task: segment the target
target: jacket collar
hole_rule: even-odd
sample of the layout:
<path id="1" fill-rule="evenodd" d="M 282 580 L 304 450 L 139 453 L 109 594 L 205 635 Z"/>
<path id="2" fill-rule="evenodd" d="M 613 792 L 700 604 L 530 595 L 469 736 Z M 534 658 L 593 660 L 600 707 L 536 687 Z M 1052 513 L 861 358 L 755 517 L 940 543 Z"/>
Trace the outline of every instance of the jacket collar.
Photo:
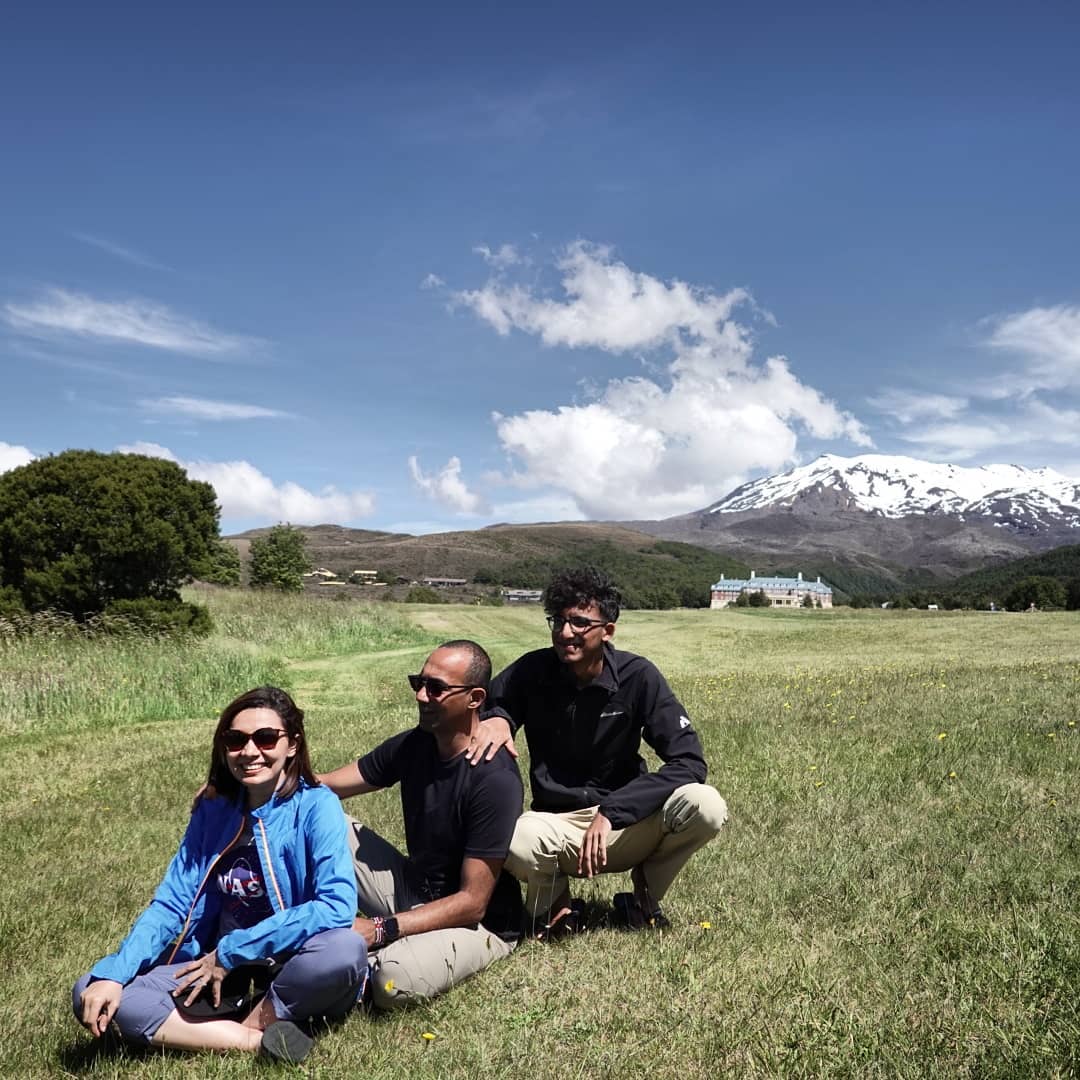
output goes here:
<path id="1" fill-rule="evenodd" d="M 559 670 L 559 679 L 577 691 L 598 687 L 612 694 L 618 690 L 619 682 L 615 651 L 613 645 L 609 642 L 605 642 L 603 646 L 603 666 L 599 675 L 591 681 L 583 686 L 579 687 L 570 669 L 559 660 L 554 648 L 550 652 L 553 661 Z"/>

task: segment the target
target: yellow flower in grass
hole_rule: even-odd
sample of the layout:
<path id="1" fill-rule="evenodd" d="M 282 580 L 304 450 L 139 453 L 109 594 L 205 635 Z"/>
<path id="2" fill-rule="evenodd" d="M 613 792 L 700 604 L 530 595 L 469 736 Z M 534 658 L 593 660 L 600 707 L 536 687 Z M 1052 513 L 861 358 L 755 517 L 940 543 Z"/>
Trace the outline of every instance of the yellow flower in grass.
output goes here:
<path id="1" fill-rule="evenodd" d="M 394 991 L 395 987 L 394 981 L 391 979 L 387 979 L 384 985 L 384 989 L 387 993 L 391 993 Z"/>
<path id="2" fill-rule="evenodd" d="M 1068 727 L 1071 728 L 1075 728 L 1076 726 L 1076 721 L 1071 719 L 1068 723 Z"/>
<path id="3" fill-rule="evenodd" d="M 421 1036 L 425 1041 L 429 1042 L 433 1041 L 436 1037 L 435 1033 L 424 1031 Z"/>
<path id="4" fill-rule="evenodd" d="M 1046 737 L 1049 739 L 1054 739 L 1056 736 L 1054 732 L 1049 732 Z"/>
<path id="5" fill-rule="evenodd" d="M 699 923 L 700 928 L 704 930 L 709 930 L 713 927 L 710 921 L 705 920 Z"/>
<path id="6" fill-rule="evenodd" d="M 947 732 L 939 732 L 937 736 L 938 741 L 944 741 L 947 737 Z"/>
<path id="7" fill-rule="evenodd" d="M 950 780 L 951 779 L 956 779 L 958 774 L 954 771 L 950 771 L 948 775 Z"/>

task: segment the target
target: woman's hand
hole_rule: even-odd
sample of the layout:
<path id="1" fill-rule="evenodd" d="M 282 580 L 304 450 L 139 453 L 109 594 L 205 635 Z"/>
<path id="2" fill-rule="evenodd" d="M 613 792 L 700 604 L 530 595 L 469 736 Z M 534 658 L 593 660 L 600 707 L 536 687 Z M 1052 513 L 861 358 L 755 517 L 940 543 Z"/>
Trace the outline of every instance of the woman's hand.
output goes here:
<path id="1" fill-rule="evenodd" d="M 123 988 L 121 983 L 106 979 L 90 982 L 82 996 L 82 1009 L 81 1022 L 93 1036 L 98 1037 L 105 1033 L 120 1003 Z"/>
<path id="2" fill-rule="evenodd" d="M 183 1001 L 183 1005 L 191 1005 L 203 989 L 210 986 L 212 1003 L 216 1008 L 221 1002 L 221 984 L 227 972 L 218 962 L 215 949 L 177 972 L 176 978 L 179 984 L 171 994 L 175 997 L 179 997 L 187 990 L 191 990 Z"/>

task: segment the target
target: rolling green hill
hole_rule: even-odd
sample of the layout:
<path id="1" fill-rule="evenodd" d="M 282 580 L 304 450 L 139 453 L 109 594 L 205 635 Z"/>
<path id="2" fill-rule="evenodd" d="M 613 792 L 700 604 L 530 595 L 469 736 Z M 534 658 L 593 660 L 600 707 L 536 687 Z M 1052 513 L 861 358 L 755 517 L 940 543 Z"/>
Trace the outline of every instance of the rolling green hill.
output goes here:
<path id="1" fill-rule="evenodd" d="M 398 577 L 417 582 L 425 577 L 465 578 L 475 592 L 500 587 L 541 588 L 556 568 L 590 563 L 608 572 L 618 582 L 628 608 L 700 607 L 709 605 L 710 585 L 722 575 L 746 577 L 750 569 L 745 563 L 695 545 L 664 540 L 617 525 L 598 523 L 571 523 L 534 525 L 499 525 L 477 530 L 419 536 L 373 532 L 327 525 L 299 528 L 307 539 L 307 551 L 314 565 L 326 567 L 345 579 L 355 569 L 377 569 L 382 580 L 394 582 Z M 251 540 L 269 530 L 257 529 L 229 538 L 245 557 Z"/>
<path id="2" fill-rule="evenodd" d="M 986 606 L 992 599 L 1000 606 L 1006 594 L 1024 579 L 1034 577 L 1048 577 L 1060 582 L 1068 593 L 1080 583 L 1080 545 L 1065 545 L 1036 556 L 1025 557 L 959 577 L 939 589 L 944 597 L 963 601 L 966 606 Z"/>

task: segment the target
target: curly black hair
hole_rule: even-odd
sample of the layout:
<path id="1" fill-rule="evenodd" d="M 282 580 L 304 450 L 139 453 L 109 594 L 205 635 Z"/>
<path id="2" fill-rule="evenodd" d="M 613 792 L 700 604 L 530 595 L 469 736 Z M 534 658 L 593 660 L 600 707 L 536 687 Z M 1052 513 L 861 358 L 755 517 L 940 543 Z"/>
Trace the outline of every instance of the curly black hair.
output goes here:
<path id="1" fill-rule="evenodd" d="M 545 612 L 549 615 L 559 615 L 567 608 L 586 607 L 595 602 L 602 616 L 606 621 L 614 623 L 619 618 L 621 597 L 618 589 L 606 574 L 591 565 L 559 571 L 544 590 L 542 600 Z"/>

